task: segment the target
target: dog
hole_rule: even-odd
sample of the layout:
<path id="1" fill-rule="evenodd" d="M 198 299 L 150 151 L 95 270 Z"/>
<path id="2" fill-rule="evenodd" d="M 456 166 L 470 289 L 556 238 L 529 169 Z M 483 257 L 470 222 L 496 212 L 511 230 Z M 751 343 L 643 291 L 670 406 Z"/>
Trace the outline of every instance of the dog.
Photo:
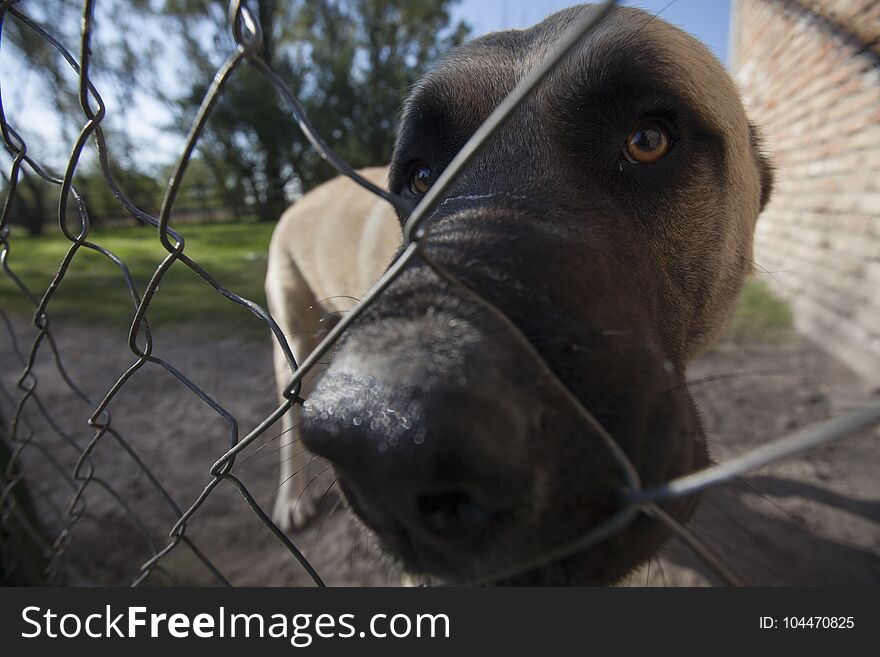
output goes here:
<path id="1" fill-rule="evenodd" d="M 755 223 L 772 190 L 772 172 L 734 84 L 718 60 L 695 38 L 639 9 L 615 8 L 561 63 L 467 167 L 427 220 L 431 229 L 422 252 L 338 339 L 326 370 L 303 388 L 304 410 L 288 412 L 275 520 L 285 530 L 300 528 L 314 511 L 314 496 L 303 495 L 308 450 L 329 460 L 348 505 L 374 536 L 380 550 L 409 574 L 445 583 L 472 583 L 505 572 L 494 584 L 612 584 L 655 554 L 669 536 L 665 528 L 643 514 L 604 542 L 543 564 L 539 557 L 587 532 L 620 510 L 624 477 L 602 434 L 611 434 L 648 488 L 709 464 L 706 440 L 684 378 L 688 363 L 722 333 L 750 270 Z M 326 328 L 378 279 L 400 249 L 402 219 L 388 204 L 345 179 L 336 179 L 308 193 L 283 215 L 272 239 L 266 290 L 270 308 L 300 361 L 314 348 Z M 540 62 L 590 6 L 577 6 L 554 14 L 530 29 L 489 34 L 453 50 L 415 85 L 404 104 L 390 169 L 370 168 L 361 174 L 415 204 L 422 198 L 452 158 L 521 77 Z M 681 523 L 691 516 L 696 501 L 678 498 L 661 506 Z M 290 369 L 276 346 L 279 392 L 289 383 Z M 424 261 L 428 258 L 448 273 L 443 277 Z M 581 404 L 602 428 L 584 418 Z"/>

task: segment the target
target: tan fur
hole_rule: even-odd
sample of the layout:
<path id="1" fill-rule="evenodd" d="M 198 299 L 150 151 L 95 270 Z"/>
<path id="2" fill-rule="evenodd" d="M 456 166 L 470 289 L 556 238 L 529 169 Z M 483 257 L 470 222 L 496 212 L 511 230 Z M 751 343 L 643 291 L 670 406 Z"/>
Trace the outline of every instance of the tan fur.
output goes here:
<path id="1" fill-rule="evenodd" d="M 346 178 L 339 177 L 323 184 L 306 195 L 283 214 L 273 234 L 270 246 L 266 287 L 269 309 L 286 336 L 297 362 L 301 362 L 316 346 L 335 313 L 345 311 L 378 279 L 391 260 L 401 241 L 400 224 L 390 205 Z M 309 480 L 308 456 L 298 442 L 299 408 L 285 415 L 282 429 L 280 486 L 272 518 L 284 530 L 297 529 L 307 521 L 314 509 L 314 501 L 308 496 L 299 497 Z M 291 372 L 280 348 L 275 342 L 274 361 L 279 398 L 290 380 Z M 386 166 L 360 170 L 360 174 L 373 183 L 385 187 L 388 171 Z M 314 383 L 314 377 L 306 377 L 308 382 L 301 393 L 306 396 Z"/>

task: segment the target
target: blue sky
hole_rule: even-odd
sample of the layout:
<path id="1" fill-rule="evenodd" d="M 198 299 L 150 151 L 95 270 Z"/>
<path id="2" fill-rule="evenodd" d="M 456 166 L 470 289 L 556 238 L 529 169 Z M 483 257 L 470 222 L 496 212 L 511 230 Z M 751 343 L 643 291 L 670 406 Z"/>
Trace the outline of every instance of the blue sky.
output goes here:
<path id="1" fill-rule="evenodd" d="M 676 0 L 670 4 L 670 0 L 634 0 L 623 4 L 640 7 L 678 26 L 697 37 L 713 50 L 722 62 L 727 63 L 727 52 L 730 0 Z M 456 9 L 456 17 L 466 20 L 473 27 L 475 35 L 502 29 L 523 28 L 538 22 L 555 11 L 577 4 L 571 0 L 462 0 Z"/>

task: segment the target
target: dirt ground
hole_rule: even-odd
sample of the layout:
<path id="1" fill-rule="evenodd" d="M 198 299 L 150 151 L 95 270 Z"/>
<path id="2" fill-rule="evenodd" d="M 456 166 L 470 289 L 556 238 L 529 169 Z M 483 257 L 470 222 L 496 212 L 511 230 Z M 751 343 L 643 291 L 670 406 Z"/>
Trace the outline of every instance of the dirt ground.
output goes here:
<path id="1" fill-rule="evenodd" d="M 753 585 L 864 585 L 880 583 L 880 441 L 874 431 L 782 463 L 774 464 L 704 496 L 693 530 L 743 579 Z M 791 333 L 777 340 L 722 345 L 700 359 L 688 373 L 717 459 L 721 461 L 788 431 L 860 405 L 877 394 L 810 343 Z M 139 565 L 151 555 L 149 541 L 161 549 L 177 514 L 117 441 L 106 435 L 93 450 L 94 480 L 86 490 L 87 512 L 73 527 L 67 555 L 71 584 L 126 584 L 136 577 Z M 181 508 L 189 507 L 210 480 L 209 467 L 231 445 L 230 425 L 167 372 L 151 364 L 134 375 L 110 407 L 114 427 Z M 242 437 L 274 409 L 273 378 L 269 341 L 201 339 L 197 334 L 164 330 L 156 334 L 155 353 L 182 371 L 237 418 Z M 311 580 L 230 483 L 222 482 L 188 524 L 187 535 L 235 585 L 306 585 Z M 52 464 L 69 473 L 93 433 L 85 423 L 91 408 L 63 386 L 45 349 L 36 364 L 39 399 L 62 431 L 80 446 L 75 450 L 44 422 L 33 399 L 27 405 L 35 442 L 23 451 L 24 464 L 49 532 L 60 531 L 74 487 Z M 370 548 L 366 532 L 358 529 L 332 490 L 323 497 L 316 520 L 294 539 L 330 585 L 381 585 L 397 583 L 398 577 Z M 123 332 L 76 326 L 57 326 L 55 333 L 69 373 L 93 401 L 101 398 L 133 360 Z M 713 576 L 687 548 L 673 540 L 662 554 L 623 583 L 634 586 L 714 584 Z M 278 428 L 274 428 L 239 458 L 234 470 L 264 509 L 269 510 L 277 480 Z M 211 584 L 217 581 L 183 544 L 163 559 L 164 570 L 178 584 Z M 0 410 L 7 421 L 13 413 L 19 364 L 5 330 L 0 325 Z M 16 320 L 13 327 L 22 348 L 29 346 L 33 334 L 26 322 Z M 318 468 L 313 485 L 324 491 L 332 483 L 332 473 Z M 131 514 L 106 492 L 105 483 L 121 494 Z M 164 584 L 166 577 L 154 575 L 150 583 Z"/>

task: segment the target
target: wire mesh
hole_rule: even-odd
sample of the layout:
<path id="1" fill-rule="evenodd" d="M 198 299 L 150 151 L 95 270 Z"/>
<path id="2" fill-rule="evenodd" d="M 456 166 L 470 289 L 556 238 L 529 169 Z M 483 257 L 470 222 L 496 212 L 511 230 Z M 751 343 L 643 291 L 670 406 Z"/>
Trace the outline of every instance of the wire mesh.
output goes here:
<path id="1" fill-rule="evenodd" d="M 599 434 L 621 470 L 625 484 L 619 509 L 612 517 L 573 540 L 469 584 L 490 583 L 575 554 L 625 529 L 642 513 L 666 525 L 724 582 L 735 586 L 742 583 L 704 542 L 658 507 L 657 503 L 717 486 L 757 468 L 846 437 L 880 423 L 880 404 L 799 431 L 730 460 L 649 489 L 642 489 L 638 473 L 614 439 L 542 361 L 523 334 L 499 310 L 448 272 L 422 248 L 431 229 L 428 220 L 456 179 L 516 109 L 581 39 L 603 21 L 616 2 L 609 0 L 594 7 L 577 22 L 538 66 L 525 76 L 476 131 L 416 207 L 364 179 L 322 140 L 289 87 L 259 56 L 262 28 L 243 0 L 230 1 L 229 22 L 236 46 L 218 71 L 205 95 L 169 182 L 158 214 L 154 216 L 133 205 L 114 180 L 102 125 L 106 106 L 90 78 L 95 0 L 84 0 L 78 60 L 47 30 L 17 8 L 17 0 L 0 1 L 0 22 L 14 20 L 57 50 L 78 77 L 82 127 L 64 172 L 55 176 L 29 153 L 25 141 L 6 118 L 0 85 L 0 136 L 13 159 L 0 222 L 0 268 L 33 307 L 34 340 L 27 348 L 17 343 L 9 318 L 0 311 L 0 319 L 21 367 L 16 396 L 0 387 L 0 391 L 14 409 L 8 423 L 9 459 L 0 477 L 0 522 L 26 526 L 15 490 L 28 484 L 21 454 L 31 450 L 52 467 L 59 485 L 69 489 L 68 507 L 54 509 L 62 528 L 51 542 L 37 543 L 46 556 L 45 576 L 49 582 L 64 582 L 64 557 L 87 510 L 87 491 L 100 488 L 132 523 L 150 555 L 133 576 L 132 585 L 143 584 L 152 574 L 173 581 L 162 560 L 184 543 L 220 584 L 231 584 L 186 532 L 204 504 L 223 481 L 230 483 L 267 528 L 320 587 L 324 581 L 293 540 L 271 520 L 235 471 L 237 456 L 269 432 L 292 407 L 304 401 L 299 395 L 303 378 L 323 359 L 341 335 L 417 256 L 440 276 L 504 322 L 538 361 L 585 422 Z M 265 309 L 228 288 L 186 253 L 184 235 L 169 224 L 182 179 L 214 106 L 230 80 L 246 61 L 272 84 L 313 147 L 341 173 L 407 214 L 402 251 L 383 276 L 331 330 L 303 362 L 298 364 L 280 327 Z M 293 373 L 282 403 L 244 436 L 235 416 L 172 364 L 153 354 L 153 338 L 147 317 L 153 298 L 171 266 L 180 262 L 230 302 L 242 306 L 270 329 Z M 173 376 L 227 425 L 228 447 L 209 467 L 203 491 L 186 507 L 179 506 L 125 436 L 114 426 L 109 407 L 136 372 L 150 364 Z M 53 297 L 64 282 L 73 261 L 82 250 L 94 251 L 117 267 L 131 300 L 133 312 L 127 344 L 135 359 L 100 400 L 88 397 L 68 373 L 49 319 Z M 93 138 L 104 180 L 123 208 L 138 221 L 156 229 L 157 239 L 167 253 L 143 290 L 138 290 L 126 263 L 109 250 L 89 240 L 91 221 L 84 197 L 72 182 L 88 140 Z M 23 167 L 58 188 L 58 224 L 70 245 L 47 290 L 36 294 L 15 271 L 9 222 L 13 200 Z M 93 455 L 107 441 L 116 442 L 175 518 L 164 545 L 156 544 L 130 502 L 96 471 Z M 48 351 L 57 375 L 87 414 L 93 437 L 84 445 L 55 421 L 52 410 L 42 401 L 34 364 L 39 354 Z M 27 412 L 31 408 L 78 458 L 71 473 L 41 441 Z M 68 205 L 79 224 L 70 227 Z"/>

